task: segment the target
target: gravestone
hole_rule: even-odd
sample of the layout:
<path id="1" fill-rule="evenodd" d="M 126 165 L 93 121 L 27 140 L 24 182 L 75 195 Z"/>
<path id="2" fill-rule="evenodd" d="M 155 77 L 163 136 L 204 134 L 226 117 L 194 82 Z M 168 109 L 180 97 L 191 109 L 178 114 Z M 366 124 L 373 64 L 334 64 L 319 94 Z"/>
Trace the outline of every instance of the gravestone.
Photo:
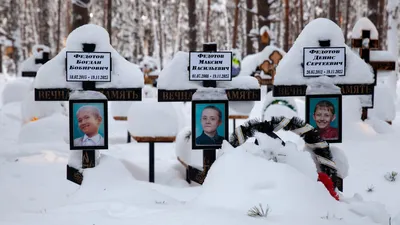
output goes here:
<path id="1" fill-rule="evenodd" d="M 32 56 L 31 56 L 24 61 L 21 65 L 21 76 L 24 77 L 35 77 L 37 72 L 40 67 L 48 61 L 50 60 L 50 49 L 48 46 L 42 45 L 34 45 L 32 48 Z"/>
<path id="2" fill-rule="evenodd" d="M 379 79 L 378 74 L 382 71 L 396 71 L 396 65 L 395 56 L 390 57 L 390 53 L 383 51 L 378 51 L 379 47 L 378 32 L 375 26 L 368 18 L 365 17 L 358 20 L 354 26 L 352 33 L 352 37 L 351 41 L 352 45 L 352 48 L 358 49 L 360 57 L 367 63 L 372 67 L 374 73 L 375 79 L 374 85 L 376 86 Z M 374 108 L 374 96 L 368 98 L 363 100 L 367 102 L 369 101 L 373 103 L 363 107 L 362 118 L 364 120 L 368 118 L 368 108 Z M 391 125 L 391 120 L 387 121 Z"/>
<path id="3" fill-rule="evenodd" d="M 141 101 L 141 89 L 143 85 L 143 75 L 137 66 L 129 62 L 117 53 L 111 46 L 108 33 L 104 28 L 92 24 L 88 24 L 80 27 L 71 32 L 67 39 L 66 47 L 56 56 L 41 67 L 34 84 L 36 101 L 67 101 L 70 97 L 70 92 L 83 91 L 91 91 L 95 93 L 101 92 L 109 101 Z M 96 151 L 90 150 L 83 150 L 81 155 L 82 163 L 80 167 L 67 166 L 67 179 L 80 185 L 84 177 L 79 168 L 90 168 L 96 165 Z M 108 108 L 105 108 L 105 114 Z"/>
<path id="4" fill-rule="evenodd" d="M 224 58 L 223 54 L 228 55 L 230 52 L 222 53 L 218 53 L 216 44 L 212 43 L 203 44 L 203 49 L 204 55 L 200 52 L 196 52 L 188 54 L 183 52 L 177 52 L 172 60 L 162 71 L 158 80 L 158 101 L 162 102 L 165 101 L 188 102 L 192 101 L 193 94 L 200 88 L 219 88 L 225 91 L 227 97 L 229 102 L 252 101 L 259 101 L 261 97 L 258 81 L 254 78 L 249 76 L 238 76 L 234 78 L 230 78 L 230 71 L 218 72 L 215 67 L 226 67 L 221 64 L 212 65 L 215 75 L 214 79 L 213 73 L 208 70 L 203 73 L 194 74 L 192 69 L 197 69 L 197 72 L 204 67 L 210 66 L 208 62 L 211 56 L 216 56 Z M 187 181 L 190 182 L 191 180 L 201 184 L 209 168 L 215 160 L 216 155 L 214 150 L 203 151 L 203 170 L 198 169 L 189 165 L 185 166 L 187 169 Z M 195 56 L 205 57 L 197 60 L 198 64 L 189 63 L 191 57 Z M 188 77 L 188 70 L 192 77 Z M 178 157 L 179 162 L 183 160 Z M 205 61 L 200 62 L 201 59 Z"/>
<path id="5" fill-rule="evenodd" d="M 370 70 L 368 65 L 353 52 L 345 43 L 342 31 L 336 24 L 329 20 L 324 18 L 319 18 L 310 22 L 303 30 L 290 50 L 280 62 L 277 68 L 274 84 L 273 93 L 274 97 L 281 96 L 307 96 L 312 87 L 318 87 L 328 99 L 328 94 L 355 95 L 369 95 L 373 94 L 374 86 L 373 74 Z M 338 188 L 342 189 L 341 179 L 339 177 L 338 180 L 334 180 Z M 335 93 L 329 92 L 325 87 L 334 86 Z M 320 163 L 324 164 L 324 159 L 320 159 Z M 341 142 L 341 136 L 337 141 Z M 305 116 L 310 116 L 310 112 Z M 323 27 L 326 29 L 319 29 Z"/>

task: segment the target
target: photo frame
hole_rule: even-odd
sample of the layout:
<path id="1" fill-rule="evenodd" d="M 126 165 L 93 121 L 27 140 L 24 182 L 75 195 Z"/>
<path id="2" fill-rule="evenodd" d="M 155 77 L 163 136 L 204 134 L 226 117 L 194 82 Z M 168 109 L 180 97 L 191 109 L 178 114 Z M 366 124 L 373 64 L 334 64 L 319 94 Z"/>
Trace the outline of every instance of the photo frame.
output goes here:
<path id="1" fill-rule="evenodd" d="M 85 150 L 108 149 L 108 103 L 107 99 L 76 99 L 72 100 L 69 100 L 69 132 L 70 150 Z"/>
<path id="2" fill-rule="evenodd" d="M 306 95 L 306 112 L 305 119 L 307 123 L 319 130 L 321 138 L 326 141 L 330 143 L 342 143 L 342 94 L 329 94 L 327 95 Z"/>
<path id="3" fill-rule="evenodd" d="M 221 147 L 223 140 L 228 140 L 229 136 L 229 131 L 228 127 L 229 123 L 229 111 L 228 100 L 192 100 L 192 149 L 218 149 Z M 210 135 L 215 135 L 211 138 Z"/>

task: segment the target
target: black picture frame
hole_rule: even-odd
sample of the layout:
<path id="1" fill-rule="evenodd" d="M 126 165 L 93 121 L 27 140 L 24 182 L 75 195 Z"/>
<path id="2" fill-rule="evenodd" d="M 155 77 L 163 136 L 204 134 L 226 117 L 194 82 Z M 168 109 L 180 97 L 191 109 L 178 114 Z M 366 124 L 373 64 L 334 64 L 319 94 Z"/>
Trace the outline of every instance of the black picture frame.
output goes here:
<path id="1" fill-rule="evenodd" d="M 335 75 L 321 75 L 305 76 L 306 69 L 305 64 L 305 53 L 306 49 L 344 49 L 344 74 L 342 75 L 337 75 L 341 77 L 346 76 L 347 62 L 346 64 L 347 59 L 347 55 L 346 48 L 344 47 L 330 47 L 326 46 L 328 47 L 303 47 L 303 58 L 302 62 L 303 72 L 303 77 L 309 78 L 318 77 L 322 76 L 335 77 Z"/>
<path id="2" fill-rule="evenodd" d="M 65 56 L 65 74 L 66 82 L 77 82 L 92 81 L 90 80 L 74 81 L 70 81 L 68 78 L 68 64 L 67 55 L 70 53 L 74 53 L 83 54 L 81 53 L 88 54 L 94 54 L 98 53 L 105 54 L 109 54 L 110 56 L 110 65 L 109 80 L 105 81 L 98 81 L 94 80 L 93 82 L 111 82 L 112 77 L 111 74 L 113 69 L 112 66 L 112 57 L 111 52 L 93 52 L 75 51 L 66 51 Z"/>
<path id="3" fill-rule="evenodd" d="M 201 125 L 200 121 L 202 110 L 208 106 L 213 106 L 219 109 L 222 107 L 225 109 L 221 112 L 221 124 L 216 127 L 220 129 L 223 129 L 224 133 L 222 135 L 218 134 L 221 138 L 222 136 L 224 140 L 229 140 L 229 109 L 228 100 L 193 100 L 192 103 L 192 149 L 219 149 L 222 145 L 222 140 L 220 144 L 201 144 L 197 143 L 196 138 L 202 136 L 203 132 L 199 134 L 197 131 L 197 126 Z M 220 140 L 219 138 L 216 139 Z M 203 130 L 203 128 L 200 129 Z"/>
<path id="4" fill-rule="evenodd" d="M 305 119 L 306 123 L 310 124 L 318 130 L 320 130 L 317 123 L 314 119 L 314 112 L 317 104 L 324 100 L 329 102 L 334 106 L 335 117 L 333 121 L 336 120 L 338 121 L 334 123 L 338 126 L 337 127 L 333 127 L 327 131 L 329 133 L 322 134 L 320 133 L 322 139 L 330 143 L 342 143 L 342 94 L 325 94 L 321 95 L 306 95 L 306 112 Z M 326 138 L 330 134 L 335 134 L 337 131 L 337 137 L 333 138 Z M 324 107 L 329 107 L 325 105 Z M 330 121 L 329 127 L 331 123 Z M 323 104 L 325 103 L 320 103 Z"/>
<path id="5" fill-rule="evenodd" d="M 69 100 L 69 134 L 70 150 L 93 150 L 100 149 L 107 150 L 108 148 L 108 100 L 106 99 L 73 99 Z M 77 112 L 76 107 L 74 107 L 76 104 L 80 104 L 84 106 L 85 106 L 85 104 L 89 105 L 94 104 L 101 104 L 103 109 L 99 110 L 101 115 L 102 113 L 103 115 L 101 123 L 103 123 L 103 134 L 102 138 L 104 139 L 104 145 L 95 145 L 87 146 L 75 145 L 75 137 L 74 133 L 76 129 L 76 125 L 75 121 L 78 120 L 73 118 L 77 118 L 75 113 Z M 83 135 L 82 137 L 78 137 L 83 139 Z"/>
<path id="6" fill-rule="evenodd" d="M 189 74 L 188 72 L 189 77 L 189 81 L 232 81 L 233 76 L 232 75 L 233 61 L 232 63 L 233 56 L 233 52 L 229 51 L 218 51 L 214 52 L 196 51 L 189 51 L 189 64 L 188 68 Z M 210 54 L 215 53 L 213 54 L 222 53 L 230 53 L 231 57 L 230 63 L 231 65 L 231 70 L 229 71 L 230 75 L 230 79 L 229 80 L 225 79 L 195 79 L 195 80 L 191 78 L 191 68 L 192 68 L 190 64 L 191 60 L 192 53 L 199 53 Z"/>

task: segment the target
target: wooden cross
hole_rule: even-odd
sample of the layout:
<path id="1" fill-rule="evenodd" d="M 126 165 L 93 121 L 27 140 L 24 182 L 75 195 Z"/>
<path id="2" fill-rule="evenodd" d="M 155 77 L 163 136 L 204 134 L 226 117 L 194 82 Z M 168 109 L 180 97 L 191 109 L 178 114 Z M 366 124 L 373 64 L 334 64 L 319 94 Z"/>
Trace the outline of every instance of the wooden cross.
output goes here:
<path id="1" fill-rule="evenodd" d="M 352 47 L 355 48 L 360 48 L 359 53 L 361 58 L 364 59 L 365 62 L 368 63 L 370 62 L 370 49 L 378 49 L 379 47 L 379 41 L 376 39 L 371 39 L 370 36 L 370 30 L 362 30 L 362 38 L 360 39 L 352 39 Z"/>
<path id="2" fill-rule="evenodd" d="M 47 52 L 43 52 L 42 54 L 42 58 L 40 59 L 41 58 L 36 58 L 35 60 L 35 64 L 45 64 L 48 60 L 49 62 L 50 57 L 49 59 L 49 53 Z"/>
<path id="3" fill-rule="evenodd" d="M 263 71 L 265 75 L 266 74 L 267 74 L 271 76 L 271 79 L 263 79 L 259 76 L 255 76 L 258 80 L 261 86 L 262 85 L 273 85 L 274 75 L 275 77 L 276 72 L 276 68 L 283 57 L 282 54 L 275 50 L 276 51 L 273 51 L 269 57 L 269 61 L 268 59 L 264 61 L 260 66 L 259 64 L 259 69 Z"/>
<path id="4" fill-rule="evenodd" d="M 362 30 L 362 38 L 360 39 L 352 39 L 352 48 L 359 48 L 359 52 L 360 56 L 366 63 L 370 64 L 373 69 L 374 73 L 374 86 L 376 86 L 377 82 L 377 74 L 379 70 L 388 71 L 390 71 L 395 70 L 396 62 L 392 61 L 371 61 L 370 58 L 370 50 L 373 49 L 378 49 L 379 47 L 379 40 L 375 39 L 370 39 L 370 35 L 371 31 L 369 30 Z M 363 107 L 362 120 L 366 119 L 368 115 L 367 107 Z M 391 121 L 386 121 L 390 124 L 391 124 Z"/>
<path id="5" fill-rule="evenodd" d="M 373 49 L 378 49 L 379 45 L 379 41 L 376 39 L 371 39 L 370 36 L 371 31 L 369 30 L 362 30 L 362 34 L 361 39 L 352 39 L 352 48 L 359 48 L 359 54 L 362 59 L 367 63 L 370 63 L 370 50 Z M 364 121 L 368 116 L 368 107 L 362 107 L 362 112 L 361 119 Z M 374 87 L 376 84 L 376 76 L 377 74 L 375 70 L 374 71 Z"/>

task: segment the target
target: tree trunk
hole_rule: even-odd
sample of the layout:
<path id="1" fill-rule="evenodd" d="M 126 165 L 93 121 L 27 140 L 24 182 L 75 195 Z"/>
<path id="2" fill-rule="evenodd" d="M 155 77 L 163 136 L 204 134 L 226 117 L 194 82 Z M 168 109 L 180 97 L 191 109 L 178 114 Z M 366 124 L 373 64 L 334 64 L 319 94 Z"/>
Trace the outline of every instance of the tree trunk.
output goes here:
<path id="1" fill-rule="evenodd" d="M 159 34 L 159 50 L 160 68 L 159 67 L 160 71 L 163 67 L 163 33 L 163 27 L 161 23 L 161 11 L 163 7 L 162 6 L 162 0 L 159 0 L 158 3 L 158 18 Z"/>
<path id="2" fill-rule="evenodd" d="M 67 34 L 69 34 L 72 30 L 71 24 L 72 24 L 70 16 L 71 12 L 71 0 L 67 0 L 67 4 L 66 2 L 67 5 L 66 16 L 65 20 L 66 18 L 66 24 Z"/>
<path id="3" fill-rule="evenodd" d="M 379 8 L 378 19 L 377 28 L 379 35 L 379 39 L 380 49 L 384 49 L 385 42 L 384 35 L 385 37 L 384 30 L 384 15 L 386 14 L 385 9 L 385 0 L 379 0 Z"/>
<path id="4" fill-rule="evenodd" d="M 342 20 L 341 5 L 341 0 L 337 0 L 336 5 L 336 17 L 338 26 L 342 28 Z"/>
<path id="5" fill-rule="evenodd" d="M 107 9 L 107 30 L 109 34 L 110 40 L 110 46 L 112 43 L 112 0 L 108 0 Z"/>
<path id="6" fill-rule="evenodd" d="M 210 40 L 210 13 L 211 9 L 210 11 L 211 0 L 207 0 L 207 9 L 206 24 L 206 42 L 209 42 Z"/>
<path id="7" fill-rule="evenodd" d="M 400 11 L 400 5 L 394 5 L 399 1 L 395 0 L 388 0 L 388 8 L 387 6 L 388 12 L 388 26 L 387 37 L 388 51 L 392 53 L 395 58 L 397 59 L 399 55 L 399 47 L 398 40 L 399 42 L 398 31 L 399 21 L 400 15 L 399 17 Z"/>
<path id="8" fill-rule="evenodd" d="M 304 27 L 304 23 L 303 19 L 304 13 L 303 8 L 304 8 L 303 4 L 303 0 L 300 0 L 299 6 L 300 8 L 300 13 L 299 17 L 300 25 L 300 29 L 301 31 Z"/>
<path id="9" fill-rule="evenodd" d="M 109 0 L 103 0 L 103 6 L 104 10 L 103 15 L 103 27 L 107 27 L 107 18 L 108 12 L 107 14 L 108 7 L 107 7 Z"/>
<path id="10" fill-rule="evenodd" d="M 60 47 L 61 29 L 61 0 L 58 0 L 57 7 L 58 7 L 57 10 L 57 36 L 56 41 L 57 39 L 56 47 L 56 51 L 55 55 L 56 54 L 60 51 Z"/>
<path id="11" fill-rule="evenodd" d="M 81 7 L 73 3 L 72 4 L 72 29 L 71 31 L 81 26 L 89 23 L 90 19 L 88 9 L 86 8 Z M 90 0 L 86 0 L 89 2 L 90 2 Z"/>
<path id="12" fill-rule="evenodd" d="M 270 6 L 267 0 L 257 0 L 258 18 L 258 20 L 259 34 L 262 35 L 260 32 L 263 26 L 267 26 L 269 29 L 270 25 L 269 17 L 270 13 Z M 261 42 L 261 38 L 259 38 L 259 44 L 258 51 L 262 51 L 269 43 L 263 43 Z M 272 38 L 270 37 L 269 37 L 270 39 Z"/>
<path id="13" fill-rule="evenodd" d="M 253 18 L 253 14 L 247 10 L 246 13 L 246 53 L 247 55 L 252 54 L 254 53 L 253 46 L 253 44 L 250 36 L 249 36 L 251 29 L 252 31 Z M 251 9 L 253 8 L 253 0 L 246 0 L 246 8 L 250 10 Z"/>
<path id="14" fill-rule="evenodd" d="M 196 18 L 196 0 L 188 0 L 188 16 L 189 34 L 189 51 L 195 51 L 197 48 L 197 37 Z"/>
<path id="15" fill-rule="evenodd" d="M 329 3 L 329 19 L 336 23 L 337 22 L 336 19 L 336 0 L 330 0 Z"/>
<path id="16" fill-rule="evenodd" d="M 349 14 L 350 8 L 350 0 L 346 0 L 346 10 L 345 23 L 344 34 L 345 42 L 349 43 L 348 39 L 347 35 L 348 37 L 348 32 L 349 20 L 349 16 L 350 12 Z"/>
<path id="17" fill-rule="evenodd" d="M 237 44 L 238 25 L 239 9 L 239 0 L 236 0 L 235 3 L 235 7 L 234 24 L 233 33 L 232 48 L 235 49 Z"/>
<path id="18" fill-rule="evenodd" d="M 289 0 L 284 0 L 285 2 L 285 26 L 284 43 L 283 48 L 285 52 L 288 52 L 289 48 Z"/>
<path id="19" fill-rule="evenodd" d="M 379 1 L 377 0 L 368 0 L 368 19 L 370 19 L 372 23 L 376 26 L 378 23 L 378 5 Z"/>

